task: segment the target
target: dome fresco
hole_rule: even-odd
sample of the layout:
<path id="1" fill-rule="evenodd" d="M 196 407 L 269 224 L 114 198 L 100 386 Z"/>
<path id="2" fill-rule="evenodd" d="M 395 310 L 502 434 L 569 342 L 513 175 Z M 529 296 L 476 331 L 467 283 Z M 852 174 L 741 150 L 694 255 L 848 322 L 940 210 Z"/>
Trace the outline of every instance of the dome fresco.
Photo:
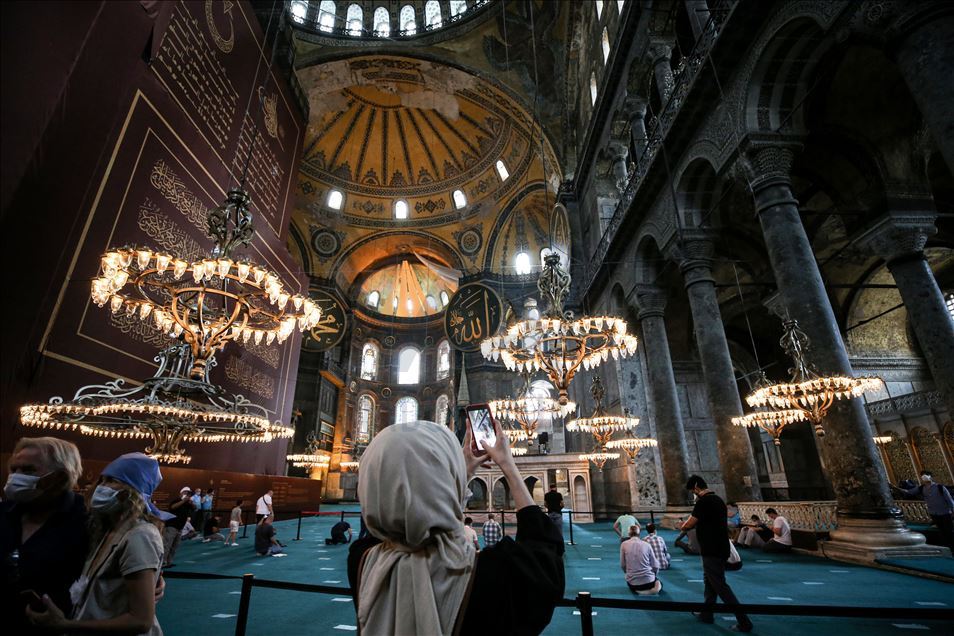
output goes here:
<path id="1" fill-rule="evenodd" d="M 412 254 L 393 263 L 376 270 L 365 278 L 356 296 L 356 302 L 362 310 L 371 310 L 386 316 L 394 316 L 402 318 L 414 318 L 440 314 L 449 298 L 457 290 L 457 285 L 449 282 L 421 263 Z"/>

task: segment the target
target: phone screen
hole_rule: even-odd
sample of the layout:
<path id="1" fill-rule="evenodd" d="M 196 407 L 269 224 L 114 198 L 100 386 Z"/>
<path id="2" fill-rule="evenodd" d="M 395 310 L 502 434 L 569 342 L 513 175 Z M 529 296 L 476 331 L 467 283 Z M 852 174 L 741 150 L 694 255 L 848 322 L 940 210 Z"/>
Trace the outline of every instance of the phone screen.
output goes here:
<path id="1" fill-rule="evenodd" d="M 485 446 L 485 442 L 489 445 L 496 445 L 496 437 L 494 427 L 489 408 L 484 407 L 475 409 L 468 412 L 473 433 L 474 443 L 479 450 L 484 450 Z"/>

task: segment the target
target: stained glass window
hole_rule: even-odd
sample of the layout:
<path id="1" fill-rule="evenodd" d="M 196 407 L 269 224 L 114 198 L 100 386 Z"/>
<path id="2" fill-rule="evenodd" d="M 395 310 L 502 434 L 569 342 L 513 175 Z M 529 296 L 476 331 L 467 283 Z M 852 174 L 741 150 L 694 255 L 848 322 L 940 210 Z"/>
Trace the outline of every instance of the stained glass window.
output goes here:
<path id="1" fill-rule="evenodd" d="M 402 31 L 408 35 L 412 35 L 416 33 L 416 20 L 414 7 L 411 5 L 406 5 L 401 9 L 400 16 L 400 26 Z"/>
<path id="2" fill-rule="evenodd" d="M 592 72 L 590 79 L 590 84 L 591 104 L 595 105 L 597 98 L 598 90 L 597 86 L 597 82 L 595 72 Z"/>
<path id="3" fill-rule="evenodd" d="M 415 398 L 407 396 L 399 399 L 396 405 L 395 424 L 409 423 L 418 420 L 418 403 Z"/>
<path id="4" fill-rule="evenodd" d="M 438 380 L 444 379 L 448 377 L 450 373 L 450 347 L 448 341 L 444 340 L 438 345 L 437 366 L 436 376 Z"/>
<path id="5" fill-rule="evenodd" d="M 375 411 L 375 406 L 373 398 L 366 394 L 360 397 L 358 401 L 356 441 L 359 443 L 366 443 L 370 441 L 374 429 Z"/>
<path id="6" fill-rule="evenodd" d="M 377 309 L 380 301 L 380 294 L 378 290 L 373 290 L 368 296 L 366 302 L 368 306 L 374 309 Z"/>
<path id="7" fill-rule="evenodd" d="M 357 4 L 352 4 L 348 6 L 347 15 L 347 27 L 349 35 L 357 36 L 361 35 L 363 30 L 363 11 L 361 6 Z"/>
<path id="8" fill-rule="evenodd" d="M 335 3 L 331 0 L 323 0 L 319 6 L 319 17 L 318 21 L 320 30 L 322 31 L 329 32 L 333 30 L 335 23 L 335 18 L 336 10 Z"/>
<path id="9" fill-rule="evenodd" d="M 442 18 L 440 6 L 438 0 L 429 0 L 425 4 L 425 22 L 428 27 L 435 28 L 440 27 L 442 23 Z"/>
<path id="10" fill-rule="evenodd" d="M 450 12 L 451 16 L 456 16 L 463 13 L 467 11 L 467 4 L 466 0 L 450 0 Z"/>
<path id="11" fill-rule="evenodd" d="M 516 274 L 521 275 L 529 274 L 531 271 L 531 263 L 529 254 L 525 252 L 519 252 L 515 258 L 515 270 Z"/>
<path id="12" fill-rule="evenodd" d="M 291 13 L 292 17 L 296 22 L 300 23 L 304 21 L 305 16 L 307 12 L 307 4 L 302 1 L 296 1 L 291 3 Z"/>
<path id="13" fill-rule="evenodd" d="M 361 374 L 361 379 L 371 380 L 375 380 L 377 375 L 378 361 L 378 357 L 379 353 L 376 345 L 369 342 L 364 345 L 362 351 Z"/>
<path id="14" fill-rule="evenodd" d="M 342 192 L 337 190 L 332 189 L 329 193 L 327 201 L 328 207 L 335 210 L 341 210 L 343 203 L 343 199 L 344 197 Z"/>
<path id="15" fill-rule="evenodd" d="M 509 176 L 509 172 L 502 160 L 496 160 L 496 169 L 500 177 L 501 181 L 506 181 Z"/>
<path id="16" fill-rule="evenodd" d="M 402 200 L 397 200 L 394 205 L 394 219 L 408 219 L 408 205 L 406 201 Z"/>
<path id="17" fill-rule="evenodd" d="M 604 62 L 608 61 L 610 50 L 610 45 L 608 31 L 604 26 L 602 33 L 602 47 Z"/>
<path id="18" fill-rule="evenodd" d="M 463 192 L 463 191 L 458 189 L 453 192 L 453 198 L 456 208 L 460 209 L 466 206 L 467 202 L 466 197 Z"/>
<path id="19" fill-rule="evenodd" d="M 442 426 L 447 426 L 448 414 L 449 409 L 448 406 L 448 397 L 445 395 L 441 395 L 437 398 L 435 410 L 435 419 L 436 423 Z"/>
<path id="20" fill-rule="evenodd" d="M 601 17 L 604 3 L 603 0 L 595 0 L 597 18 L 600 19 Z"/>
<path id="21" fill-rule="evenodd" d="M 390 34 L 390 15 L 386 7 L 378 7 L 374 13 L 374 32 L 376 36 L 383 37 L 388 37 Z"/>

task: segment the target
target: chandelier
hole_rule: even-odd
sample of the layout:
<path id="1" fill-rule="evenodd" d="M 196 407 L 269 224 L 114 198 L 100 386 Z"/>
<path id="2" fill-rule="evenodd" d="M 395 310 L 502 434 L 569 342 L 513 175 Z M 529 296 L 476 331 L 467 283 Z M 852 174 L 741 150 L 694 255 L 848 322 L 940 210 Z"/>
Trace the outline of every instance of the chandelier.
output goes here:
<path id="1" fill-rule="evenodd" d="M 615 432 L 633 429 L 639 424 L 639 418 L 607 414 L 603 406 L 605 391 L 600 375 L 594 375 L 592 381 L 590 390 L 594 400 L 594 410 L 592 416 L 585 418 L 578 418 L 568 423 L 566 429 L 572 432 L 588 432 L 593 434 L 600 451 L 581 455 L 579 459 L 587 459 L 593 462 L 601 472 L 607 460 L 618 458 L 620 453 L 608 453 L 607 449 L 623 449 L 633 462 L 641 447 L 656 446 L 656 440 L 645 438 L 629 438 L 621 440 L 610 440 Z"/>
<path id="2" fill-rule="evenodd" d="M 544 257 L 544 267 L 536 284 L 541 295 L 549 303 L 544 317 L 525 319 L 510 326 L 504 334 L 490 337 L 481 342 L 481 353 L 487 360 L 500 361 L 511 371 L 528 372 L 544 371 L 557 390 L 559 405 L 569 404 L 568 388 L 574 376 L 581 367 L 588 370 L 598 366 L 612 357 L 616 359 L 633 354 L 637 345 L 637 338 L 627 334 L 627 323 L 622 319 L 604 316 L 573 318 L 571 313 L 563 310 L 563 302 L 569 290 L 571 279 L 569 273 L 561 266 L 559 252 L 554 252 Z"/>
<path id="3" fill-rule="evenodd" d="M 587 460 L 591 462 L 597 467 L 601 473 L 607 461 L 611 459 L 617 459 L 621 455 L 617 452 L 610 452 L 600 451 L 598 452 L 586 453 L 578 455 L 580 460 Z"/>
<path id="4" fill-rule="evenodd" d="M 69 402 L 55 396 L 46 404 L 31 404 L 20 407 L 20 421 L 25 426 L 78 432 L 86 435 L 120 439 L 151 439 L 151 444 L 144 449 L 146 454 L 163 463 L 189 463 L 192 457 L 179 448 L 181 443 L 206 442 L 266 442 L 293 436 L 294 429 L 269 420 L 267 410 L 239 395 L 228 394 L 224 389 L 209 382 L 207 375 L 210 368 L 216 366 L 213 356 L 201 367 L 203 375 L 199 380 L 192 377 L 191 371 L 195 368 L 191 347 L 181 343 L 164 348 L 154 359 L 159 365 L 155 375 L 136 387 L 126 387 L 124 379 L 116 379 L 103 385 L 91 385 L 80 388 Z"/>
<path id="5" fill-rule="evenodd" d="M 214 355 L 230 341 L 262 343 L 283 342 L 296 328 L 304 332 L 318 324 L 322 313 L 317 304 L 307 297 L 289 292 L 276 274 L 245 259 L 232 260 L 231 254 L 236 247 L 249 245 L 254 235 L 249 195 L 243 189 L 232 189 L 223 205 L 210 211 L 207 220 L 208 235 L 215 241 L 209 257 L 193 260 L 141 247 L 124 247 L 107 251 L 101 258 L 99 275 L 91 283 L 91 298 L 100 308 L 108 304 L 112 312 L 135 316 L 172 337 L 181 337 L 191 347 L 193 363 L 190 376 L 195 379 L 204 378 L 204 369 Z"/>
<path id="6" fill-rule="evenodd" d="M 626 439 L 613 440 L 606 442 L 606 448 L 611 449 L 620 449 L 626 452 L 630 460 L 630 463 L 634 463 L 639 452 L 642 448 L 653 447 L 657 447 L 657 440 L 649 438 L 624 438 Z"/>
<path id="7" fill-rule="evenodd" d="M 771 414 L 764 417 L 768 427 L 782 428 L 792 421 L 787 411 L 799 411 L 811 422 L 818 437 L 823 437 L 825 433 L 822 420 L 836 400 L 857 398 L 866 392 L 883 389 L 881 378 L 872 377 L 821 376 L 805 360 L 804 354 L 810 339 L 799 329 L 796 320 L 788 319 L 784 323 L 784 333 L 780 341 L 781 347 L 793 361 L 793 365 L 789 370 L 791 377 L 790 382 L 773 384 L 761 383 L 745 398 L 750 407 L 767 407 L 784 415 Z M 760 426 L 756 417 L 753 424 Z"/>
<path id="8" fill-rule="evenodd" d="M 330 463 L 330 455 L 320 449 L 320 443 L 314 432 L 310 432 L 306 437 L 307 449 L 305 453 L 287 455 L 286 460 L 291 463 L 293 467 L 313 469 L 314 468 L 327 467 Z"/>
<path id="9" fill-rule="evenodd" d="M 539 424 L 544 418 L 563 417 L 573 412 L 576 408 L 576 403 L 569 401 L 563 404 L 557 400 L 545 395 L 534 395 L 529 373 L 525 375 L 525 383 L 521 396 L 515 399 L 508 398 L 489 401 L 489 405 L 494 416 L 503 423 L 510 423 L 518 428 L 503 429 L 510 438 L 512 443 L 516 441 L 528 440 L 528 444 L 532 444 Z"/>

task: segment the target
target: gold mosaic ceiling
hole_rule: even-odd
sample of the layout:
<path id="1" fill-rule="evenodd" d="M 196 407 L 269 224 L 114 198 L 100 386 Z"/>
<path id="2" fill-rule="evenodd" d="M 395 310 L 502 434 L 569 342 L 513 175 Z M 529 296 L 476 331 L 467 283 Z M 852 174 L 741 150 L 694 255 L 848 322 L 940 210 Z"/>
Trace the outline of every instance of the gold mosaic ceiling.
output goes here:
<path id="1" fill-rule="evenodd" d="M 438 259 L 467 273 L 485 268 L 491 235 L 524 213 L 522 202 L 549 182 L 549 202 L 552 207 L 560 170 L 548 142 L 541 142 L 547 157 L 547 179 L 544 175 L 539 127 L 512 96 L 489 81 L 450 66 L 402 56 L 361 56 L 297 70 L 298 77 L 309 98 L 310 118 L 301 162 L 293 227 L 304 264 L 312 275 L 337 280 L 346 289 L 360 273 L 374 266 L 386 243 L 389 257 L 400 244 L 425 244 Z M 328 195 L 333 188 L 345 195 L 339 211 L 328 205 Z M 408 219 L 394 219 L 394 205 L 399 200 L 407 203 Z M 459 209 L 452 196 L 455 189 L 464 192 L 466 205 Z M 503 180 L 494 166 L 501 159 L 510 175 Z M 540 217 L 539 203 L 533 201 L 526 213 Z M 508 255 L 494 252 L 493 261 L 505 262 Z M 543 228 L 547 223 L 545 216 L 535 222 Z"/>

